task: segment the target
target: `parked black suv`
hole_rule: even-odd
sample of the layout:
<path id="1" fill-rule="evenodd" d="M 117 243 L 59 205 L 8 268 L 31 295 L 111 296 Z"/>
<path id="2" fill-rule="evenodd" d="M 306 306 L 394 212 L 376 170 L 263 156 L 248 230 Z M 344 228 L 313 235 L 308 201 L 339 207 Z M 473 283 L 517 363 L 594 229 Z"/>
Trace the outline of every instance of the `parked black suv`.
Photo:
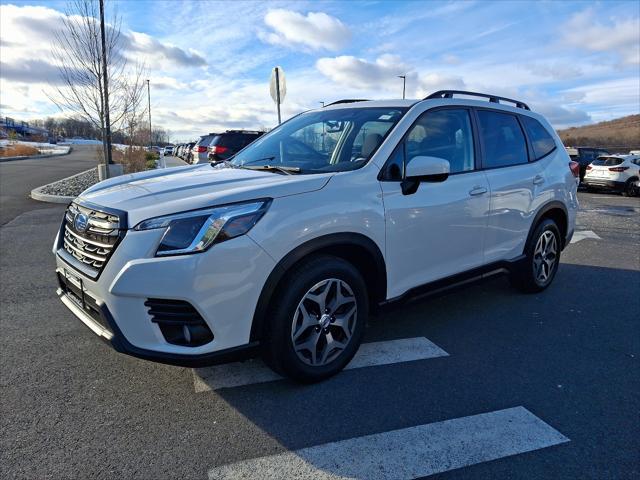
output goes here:
<path id="1" fill-rule="evenodd" d="M 226 132 L 218 134 L 212 139 L 208 146 L 208 158 L 210 162 L 216 163 L 226 160 L 264 134 L 264 132 L 244 130 L 227 130 Z"/>
<path id="2" fill-rule="evenodd" d="M 600 148 L 586 147 L 567 147 L 567 152 L 572 160 L 579 163 L 580 175 L 580 181 L 583 182 L 587 166 L 600 156 L 607 156 L 611 154 L 608 151 Z"/>

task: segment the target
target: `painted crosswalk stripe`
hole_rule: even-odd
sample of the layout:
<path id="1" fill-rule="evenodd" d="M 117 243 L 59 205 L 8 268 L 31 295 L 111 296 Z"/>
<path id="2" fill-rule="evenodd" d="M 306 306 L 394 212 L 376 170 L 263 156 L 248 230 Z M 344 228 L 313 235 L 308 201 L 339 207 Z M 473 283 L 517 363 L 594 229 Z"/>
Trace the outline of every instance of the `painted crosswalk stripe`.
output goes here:
<path id="1" fill-rule="evenodd" d="M 592 239 L 599 240 L 603 239 L 594 232 L 589 230 L 585 230 L 587 231 L 576 231 L 572 237 L 570 243 L 573 244 L 585 239 Z"/>
<path id="2" fill-rule="evenodd" d="M 297 479 L 330 480 L 359 478 L 371 480 L 394 479 L 412 479 L 552 446 L 570 441 L 566 437 L 523 407 L 516 407 L 507 409 L 340 441 L 216 467 L 208 471 L 209 479 Z"/>
<path id="3" fill-rule="evenodd" d="M 362 344 L 356 355 L 345 369 L 351 369 L 427 359 L 448 356 L 448 353 L 424 337 L 411 338 Z M 194 369 L 194 387 L 196 392 L 207 391 L 278 380 L 282 378 L 271 370 L 261 361 L 257 359 L 244 362 L 239 362 L 204 368 Z"/>

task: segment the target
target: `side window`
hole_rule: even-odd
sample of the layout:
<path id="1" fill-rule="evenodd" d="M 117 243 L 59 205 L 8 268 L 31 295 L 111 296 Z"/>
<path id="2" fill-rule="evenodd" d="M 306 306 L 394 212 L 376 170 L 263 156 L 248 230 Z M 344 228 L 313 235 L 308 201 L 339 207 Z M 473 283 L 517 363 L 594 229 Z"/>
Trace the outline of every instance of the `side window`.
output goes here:
<path id="1" fill-rule="evenodd" d="M 474 144 L 470 118 L 468 110 L 462 109 L 442 109 L 444 110 L 428 111 L 421 115 L 406 136 L 405 142 L 406 161 L 407 165 L 415 156 L 427 156 L 438 157 L 449 161 L 451 174 L 474 170 Z"/>
<path id="2" fill-rule="evenodd" d="M 484 148 L 484 168 L 492 168 L 524 164 L 528 162 L 527 148 L 525 138 L 519 123 L 514 115 L 500 112 L 485 110 L 478 110 L 479 128 Z"/>
<path id="3" fill-rule="evenodd" d="M 533 118 L 526 116 L 522 116 L 520 117 L 523 122 L 528 135 L 531 142 L 536 160 L 541 158 L 547 155 L 556 148 L 553 138 L 540 122 Z"/>

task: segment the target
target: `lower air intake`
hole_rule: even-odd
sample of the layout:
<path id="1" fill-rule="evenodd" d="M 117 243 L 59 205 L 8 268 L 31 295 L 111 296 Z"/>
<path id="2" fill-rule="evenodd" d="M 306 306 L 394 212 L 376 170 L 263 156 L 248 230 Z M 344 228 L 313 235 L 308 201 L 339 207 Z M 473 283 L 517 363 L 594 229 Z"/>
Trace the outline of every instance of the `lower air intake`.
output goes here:
<path id="1" fill-rule="evenodd" d="M 189 302 L 178 300 L 156 299 L 148 299 L 145 303 L 152 322 L 157 323 L 166 341 L 171 344 L 183 346 L 195 347 L 203 345 L 213 340 L 214 336 L 207 324 L 195 308 Z"/>

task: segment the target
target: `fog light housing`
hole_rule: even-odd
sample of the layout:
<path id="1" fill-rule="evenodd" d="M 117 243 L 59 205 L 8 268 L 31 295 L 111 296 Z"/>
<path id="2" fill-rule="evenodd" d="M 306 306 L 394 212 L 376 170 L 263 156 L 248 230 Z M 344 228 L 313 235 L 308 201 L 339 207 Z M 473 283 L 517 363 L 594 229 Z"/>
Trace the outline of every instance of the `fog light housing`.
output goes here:
<path id="1" fill-rule="evenodd" d="M 152 322 L 158 324 L 163 336 L 168 343 L 175 345 L 194 347 L 200 346 L 210 342 L 214 339 L 214 335 L 209 327 L 196 309 L 190 303 L 181 300 L 151 299 L 144 301 Z"/>

